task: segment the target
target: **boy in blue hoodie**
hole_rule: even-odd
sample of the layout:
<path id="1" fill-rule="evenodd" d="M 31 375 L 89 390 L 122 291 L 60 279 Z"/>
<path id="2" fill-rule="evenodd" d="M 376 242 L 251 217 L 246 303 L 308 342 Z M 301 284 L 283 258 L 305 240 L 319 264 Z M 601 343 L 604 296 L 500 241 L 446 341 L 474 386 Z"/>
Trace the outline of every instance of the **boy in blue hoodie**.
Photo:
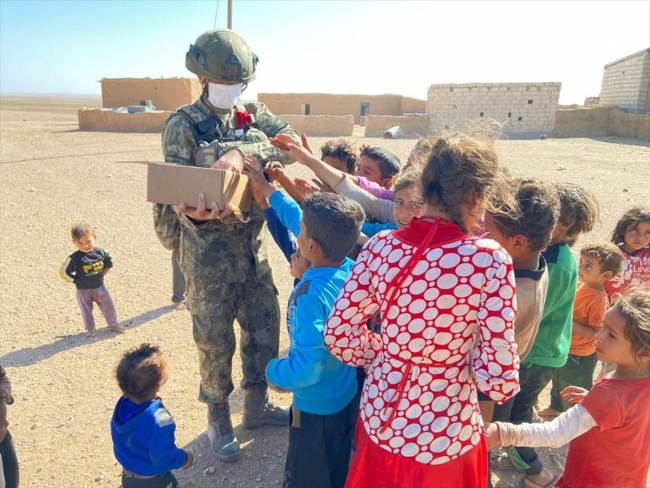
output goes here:
<path id="1" fill-rule="evenodd" d="M 254 158 L 246 157 L 244 164 L 252 185 L 269 198 L 269 202 L 284 225 L 297 237 L 298 251 L 312 264 L 291 294 L 287 316 L 290 338 L 289 357 L 280 359 L 273 359 L 267 364 L 266 377 L 271 388 L 277 391 L 291 391 L 293 395 L 289 441 L 283 484 L 284 488 L 343 488 L 348 470 L 352 434 L 358 410 L 358 400 L 355 368 L 340 363 L 327 349 L 323 337 L 324 325 L 354 263 L 347 256 L 357 241 L 364 218 L 364 212 L 360 205 L 345 197 L 330 193 L 319 193 L 306 198 L 300 206 L 266 181 L 258 162 Z"/>
<path id="2" fill-rule="evenodd" d="M 178 483 L 171 470 L 180 468 L 189 469 L 193 463 L 192 453 L 179 449 L 175 444 L 175 422 L 157 395 L 168 378 L 167 362 L 158 347 L 143 343 L 139 348 L 133 348 L 125 353 L 117 367 L 116 376 L 119 386 L 123 393 L 115 408 L 111 423 L 111 433 L 114 445 L 114 455 L 123 468 L 122 484 L 123 488 L 178 488 Z"/>

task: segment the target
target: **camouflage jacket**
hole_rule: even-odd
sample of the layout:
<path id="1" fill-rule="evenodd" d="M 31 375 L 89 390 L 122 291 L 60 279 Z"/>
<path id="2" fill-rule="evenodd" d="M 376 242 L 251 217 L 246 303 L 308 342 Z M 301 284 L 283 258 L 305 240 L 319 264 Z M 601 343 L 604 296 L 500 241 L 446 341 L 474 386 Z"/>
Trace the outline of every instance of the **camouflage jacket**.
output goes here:
<path id="1" fill-rule="evenodd" d="M 253 202 L 248 223 L 242 224 L 234 215 L 221 220 L 196 223 L 180 213 L 181 233 L 180 253 L 181 268 L 186 278 L 233 283 L 244 282 L 251 271 L 256 272 L 258 279 L 269 273 L 267 234 L 261 209 Z M 182 107 L 166 122 L 162 135 L 162 148 L 165 161 L 178 164 L 210 167 L 219 154 L 235 147 L 245 155 L 252 154 L 263 162 L 274 160 L 287 162 L 282 154 L 268 142 L 268 138 L 280 134 L 287 134 L 299 140 L 299 133 L 280 118 L 274 115 L 261 103 L 252 103 L 236 106 L 231 113 L 221 118 L 223 123 L 221 129 L 225 142 L 216 141 L 209 146 L 217 146 L 212 159 L 203 157 L 198 162 L 196 156 L 201 148 L 196 140 L 195 124 L 207 119 L 213 114 L 201 99 L 193 104 Z M 234 112 L 247 110 L 253 116 L 255 121 L 246 125 L 242 134 L 237 136 L 235 131 L 237 120 Z"/>

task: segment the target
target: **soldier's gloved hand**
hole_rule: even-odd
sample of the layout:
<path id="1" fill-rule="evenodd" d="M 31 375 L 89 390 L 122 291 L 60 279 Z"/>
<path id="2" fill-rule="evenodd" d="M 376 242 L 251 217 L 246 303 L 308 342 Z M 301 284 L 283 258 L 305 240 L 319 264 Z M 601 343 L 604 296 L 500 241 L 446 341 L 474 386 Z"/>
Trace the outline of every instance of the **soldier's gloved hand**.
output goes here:
<path id="1" fill-rule="evenodd" d="M 203 221 L 222 219 L 233 213 L 233 210 L 229 203 L 225 203 L 223 210 L 220 211 L 215 201 L 212 201 L 206 208 L 205 201 L 205 197 L 203 193 L 200 193 L 198 197 L 197 207 L 188 207 L 185 203 L 181 203 L 179 206 L 181 213 L 194 220 Z"/>

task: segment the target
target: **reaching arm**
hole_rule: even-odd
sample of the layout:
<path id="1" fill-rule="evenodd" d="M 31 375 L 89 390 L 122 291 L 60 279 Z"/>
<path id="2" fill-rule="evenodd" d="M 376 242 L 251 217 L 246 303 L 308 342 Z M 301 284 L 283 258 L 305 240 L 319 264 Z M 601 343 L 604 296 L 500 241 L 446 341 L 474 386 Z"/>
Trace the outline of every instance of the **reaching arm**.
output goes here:
<path id="1" fill-rule="evenodd" d="M 393 212 L 394 202 L 390 200 L 381 199 L 377 198 L 353 183 L 349 178 L 344 178 L 338 185 L 332 188 L 337 193 L 346 196 L 359 203 L 367 214 L 372 216 L 383 223 L 395 223 Z"/>
<path id="2" fill-rule="evenodd" d="M 501 250 L 494 250 L 493 265 L 486 269 L 486 281 L 482 289 L 480 306 L 476 316 L 479 329 L 479 336 L 473 356 L 473 368 L 476 378 L 477 388 L 498 403 L 502 403 L 519 392 L 519 360 L 516 350 L 514 323 L 516 313 L 514 272 L 511 258 Z M 511 300 L 511 306 L 504 305 L 507 299 Z"/>
<path id="3" fill-rule="evenodd" d="M 509 423 L 495 422 L 499 437 L 498 444 L 506 446 L 511 445 L 530 447 L 549 447 L 556 448 L 564 445 L 587 432 L 598 425 L 587 409 L 580 405 L 576 405 L 560 415 L 551 422 L 514 425 Z"/>
<path id="4" fill-rule="evenodd" d="M 357 262 L 344 286 L 341 294 L 335 303 L 326 324 L 325 333 L 325 343 L 333 355 L 346 364 L 361 367 L 371 364 L 376 355 L 381 350 L 381 336 L 368 330 L 365 323 L 379 308 L 379 304 L 376 298 L 375 291 L 367 266 L 369 254 L 368 248 L 364 248 L 359 256 Z"/>

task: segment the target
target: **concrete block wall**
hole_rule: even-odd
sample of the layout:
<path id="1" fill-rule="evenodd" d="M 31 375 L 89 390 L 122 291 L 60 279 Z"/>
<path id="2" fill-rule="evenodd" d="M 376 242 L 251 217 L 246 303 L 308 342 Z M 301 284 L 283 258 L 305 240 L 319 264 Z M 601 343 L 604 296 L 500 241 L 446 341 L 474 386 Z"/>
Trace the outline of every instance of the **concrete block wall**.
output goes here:
<path id="1" fill-rule="evenodd" d="M 365 129 L 364 137 L 381 137 L 387 129 L 398 126 L 402 129 L 402 135 L 407 136 L 413 136 L 422 137 L 428 135 L 429 125 L 429 118 L 426 116 L 376 116 L 372 115 L 367 117 Z"/>
<path id="2" fill-rule="evenodd" d="M 599 101 L 599 106 L 608 107 L 618 107 L 632 113 L 642 113 L 650 111 L 650 48 L 649 48 L 608 64 L 605 67 L 602 86 Z"/>
<path id="3" fill-rule="evenodd" d="M 430 132 L 436 132 L 447 129 L 462 129 L 478 121 L 492 119 L 504 124 L 503 134 L 519 134 L 549 132 L 553 130 L 561 86 L 560 82 L 540 82 L 538 83 L 482 83 L 460 84 L 441 84 L 431 85 L 428 91 L 428 100 L 427 113 L 430 119 Z"/>
<path id="4" fill-rule="evenodd" d="M 142 100 L 151 100 L 154 106 L 159 110 L 170 110 L 175 111 L 178 107 L 192 103 L 200 97 L 201 89 L 198 79 L 194 78 L 105 78 L 101 80 L 103 107 L 108 108 L 124 107 L 132 105 L 139 105 Z"/>

